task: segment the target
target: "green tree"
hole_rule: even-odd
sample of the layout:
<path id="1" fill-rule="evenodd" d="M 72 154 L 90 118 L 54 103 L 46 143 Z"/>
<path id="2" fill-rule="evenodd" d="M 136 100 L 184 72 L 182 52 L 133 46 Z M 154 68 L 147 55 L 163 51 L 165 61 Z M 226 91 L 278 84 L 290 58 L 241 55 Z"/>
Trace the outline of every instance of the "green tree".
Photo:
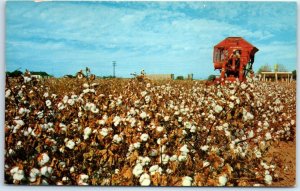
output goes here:
<path id="1" fill-rule="evenodd" d="M 257 73 L 260 74 L 262 72 L 271 72 L 272 71 L 271 67 L 267 64 L 265 65 L 264 65 L 259 68 Z"/>
<path id="2" fill-rule="evenodd" d="M 296 70 L 293 70 L 292 73 L 293 79 L 296 80 L 297 75 Z"/>

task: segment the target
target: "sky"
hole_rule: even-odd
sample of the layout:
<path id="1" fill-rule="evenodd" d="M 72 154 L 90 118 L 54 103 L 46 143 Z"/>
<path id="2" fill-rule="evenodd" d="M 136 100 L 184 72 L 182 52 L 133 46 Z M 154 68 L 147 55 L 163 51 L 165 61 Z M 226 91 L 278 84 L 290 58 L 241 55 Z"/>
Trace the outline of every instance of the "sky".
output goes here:
<path id="1" fill-rule="evenodd" d="M 284 65 L 287 70 L 291 71 L 297 68 L 297 6 L 295 2 L 119 2 L 57 2 L 7 1 L 6 8 L 6 70 L 13 71 L 17 69 L 35 71 L 44 71 L 56 77 L 60 77 L 67 74 L 74 74 L 81 69 L 88 67 L 98 76 L 104 76 L 113 75 L 112 61 L 116 61 L 116 77 L 130 77 L 130 73 L 138 73 L 144 69 L 147 74 L 171 74 L 186 76 L 192 72 L 195 79 L 204 79 L 213 74 L 219 74 L 219 71 L 214 71 L 212 57 L 214 46 L 227 37 L 232 36 L 241 36 L 259 49 L 255 56 L 254 68 L 255 72 L 263 65 L 267 64 L 273 67 L 276 63 Z"/>

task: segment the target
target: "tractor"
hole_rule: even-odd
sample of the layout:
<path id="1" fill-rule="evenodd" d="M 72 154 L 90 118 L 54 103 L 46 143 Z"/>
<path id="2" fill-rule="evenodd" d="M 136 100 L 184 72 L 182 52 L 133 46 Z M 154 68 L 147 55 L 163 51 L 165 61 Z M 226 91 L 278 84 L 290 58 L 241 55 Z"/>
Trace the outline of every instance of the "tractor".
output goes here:
<path id="1" fill-rule="evenodd" d="M 213 56 L 214 70 L 220 70 L 220 76 L 214 79 L 214 83 L 224 83 L 226 80 L 231 82 L 239 80 L 240 81 L 246 81 L 246 76 L 254 74 L 252 68 L 254 61 L 254 56 L 258 49 L 254 46 L 241 37 L 229 37 L 214 46 Z"/>

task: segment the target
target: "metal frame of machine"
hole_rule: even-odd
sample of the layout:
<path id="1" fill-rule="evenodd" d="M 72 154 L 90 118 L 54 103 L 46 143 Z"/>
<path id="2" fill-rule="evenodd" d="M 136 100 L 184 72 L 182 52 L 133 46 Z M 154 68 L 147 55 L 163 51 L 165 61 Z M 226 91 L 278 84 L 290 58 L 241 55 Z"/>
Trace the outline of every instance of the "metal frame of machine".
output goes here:
<path id="1" fill-rule="evenodd" d="M 216 70 L 220 70 L 220 77 L 215 79 L 215 82 L 231 81 L 235 81 L 237 80 L 241 81 L 245 81 L 247 76 L 248 72 L 252 72 L 252 66 L 254 62 L 254 56 L 258 49 L 254 46 L 241 37 L 229 37 L 214 46 L 213 58 L 214 68 Z"/>

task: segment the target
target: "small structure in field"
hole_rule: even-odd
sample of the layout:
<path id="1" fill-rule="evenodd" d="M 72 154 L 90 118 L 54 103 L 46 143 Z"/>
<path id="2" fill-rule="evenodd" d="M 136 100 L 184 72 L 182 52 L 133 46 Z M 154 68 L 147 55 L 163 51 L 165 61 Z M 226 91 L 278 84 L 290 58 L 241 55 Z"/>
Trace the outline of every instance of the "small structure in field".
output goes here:
<path id="1" fill-rule="evenodd" d="M 146 76 L 145 74 L 146 78 L 150 79 L 151 80 L 174 80 L 174 74 L 146 74 Z"/>
<path id="2" fill-rule="evenodd" d="M 37 79 L 39 79 L 46 78 L 46 79 L 51 77 L 48 73 L 44 72 L 37 72 L 31 71 L 30 73 L 32 78 L 33 77 Z"/>
<path id="3" fill-rule="evenodd" d="M 273 72 L 261 72 L 260 80 L 263 81 L 276 81 L 274 82 L 283 81 L 288 82 L 288 83 L 293 81 L 293 77 L 292 72 L 279 72 L 275 71 Z"/>

